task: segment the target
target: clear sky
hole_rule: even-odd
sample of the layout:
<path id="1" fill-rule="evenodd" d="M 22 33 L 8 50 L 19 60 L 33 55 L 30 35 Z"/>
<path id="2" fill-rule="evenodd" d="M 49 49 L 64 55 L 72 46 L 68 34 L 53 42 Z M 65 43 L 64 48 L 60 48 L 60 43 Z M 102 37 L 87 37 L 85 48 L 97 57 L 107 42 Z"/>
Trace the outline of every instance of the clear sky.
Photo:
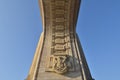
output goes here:
<path id="1" fill-rule="evenodd" d="M 79 17 L 78 16 L 77 32 L 79 36 L 88 63 L 92 76 L 97 80 L 120 80 L 120 28 L 120 0 L 82 0 Z M 0 80 L 24 80 L 27 76 L 34 54 L 39 38 L 40 35 L 42 31 L 42 27 L 40 13 L 38 4 L 38 0 L 0 0 Z"/>

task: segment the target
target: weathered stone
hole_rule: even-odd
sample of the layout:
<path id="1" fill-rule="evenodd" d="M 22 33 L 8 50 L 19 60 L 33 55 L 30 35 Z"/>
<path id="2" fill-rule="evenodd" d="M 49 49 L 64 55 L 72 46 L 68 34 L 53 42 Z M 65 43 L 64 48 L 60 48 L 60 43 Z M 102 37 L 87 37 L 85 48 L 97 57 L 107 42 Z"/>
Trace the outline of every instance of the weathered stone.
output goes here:
<path id="1" fill-rule="evenodd" d="M 81 0 L 39 0 L 40 7 L 41 11 L 43 25 L 43 29 L 44 29 L 39 41 L 35 54 L 27 79 L 28 80 L 92 80 L 92 78 L 86 61 L 82 48 L 75 30 L 76 28 L 75 24 L 76 25 L 79 8 L 79 7 Z"/>

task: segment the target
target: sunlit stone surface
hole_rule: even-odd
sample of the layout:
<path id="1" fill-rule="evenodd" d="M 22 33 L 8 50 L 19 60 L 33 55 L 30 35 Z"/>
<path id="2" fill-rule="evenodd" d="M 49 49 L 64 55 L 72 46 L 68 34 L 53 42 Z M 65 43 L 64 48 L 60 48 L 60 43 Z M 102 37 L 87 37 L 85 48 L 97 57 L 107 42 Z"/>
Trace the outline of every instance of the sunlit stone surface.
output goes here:
<path id="1" fill-rule="evenodd" d="M 82 48 L 77 35 L 76 32 L 76 25 L 78 14 L 80 3 L 82 1 L 78 0 L 39 0 L 40 7 L 43 25 L 43 31 L 40 38 L 36 51 L 34 57 L 30 70 L 28 75 L 27 80 L 92 80 L 92 78 L 88 67 L 87 64 Z"/>

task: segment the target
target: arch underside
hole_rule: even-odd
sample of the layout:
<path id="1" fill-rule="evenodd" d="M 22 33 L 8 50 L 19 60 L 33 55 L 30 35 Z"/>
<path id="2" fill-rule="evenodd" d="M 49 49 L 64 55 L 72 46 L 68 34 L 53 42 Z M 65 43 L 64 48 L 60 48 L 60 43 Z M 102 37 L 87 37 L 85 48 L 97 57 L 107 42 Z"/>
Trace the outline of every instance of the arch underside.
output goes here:
<path id="1" fill-rule="evenodd" d="M 37 54 L 40 56 L 34 57 L 34 59 L 39 58 L 37 63 L 33 65 L 35 65 L 36 66 L 34 72 L 33 71 L 34 75 L 35 76 L 31 77 L 31 80 L 92 80 L 92 78 L 86 62 L 82 48 L 78 38 L 76 34 L 76 25 L 78 14 L 80 4 L 80 0 L 39 0 L 41 10 L 43 25 L 44 30 L 43 30 L 42 46 L 39 52 L 37 50 L 35 54 Z M 60 71 L 59 70 L 55 70 L 55 65 L 58 65 L 58 61 L 60 65 L 60 58 L 63 58 L 66 63 L 67 66 L 67 70 L 64 70 L 63 74 L 58 74 L 60 73 Z M 56 59 L 57 63 L 56 64 L 54 59 Z M 39 46 L 39 44 L 37 45 Z M 66 58 L 66 62 L 65 60 Z M 61 72 L 62 73 L 62 70 Z"/>

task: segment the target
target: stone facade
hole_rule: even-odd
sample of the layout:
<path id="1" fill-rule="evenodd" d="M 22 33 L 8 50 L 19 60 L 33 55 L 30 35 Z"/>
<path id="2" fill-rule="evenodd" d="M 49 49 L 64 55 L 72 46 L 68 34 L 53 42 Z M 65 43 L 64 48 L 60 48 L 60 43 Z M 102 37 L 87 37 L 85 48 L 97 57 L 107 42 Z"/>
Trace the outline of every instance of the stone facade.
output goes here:
<path id="1" fill-rule="evenodd" d="M 87 64 L 82 48 L 77 35 L 76 32 L 76 25 L 78 14 L 80 3 L 82 1 L 78 0 L 39 0 L 40 7 L 43 24 L 43 31 L 40 38 L 37 49 L 36 50 L 34 58 L 28 75 L 27 80 L 92 80 L 92 78 L 88 67 Z"/>

